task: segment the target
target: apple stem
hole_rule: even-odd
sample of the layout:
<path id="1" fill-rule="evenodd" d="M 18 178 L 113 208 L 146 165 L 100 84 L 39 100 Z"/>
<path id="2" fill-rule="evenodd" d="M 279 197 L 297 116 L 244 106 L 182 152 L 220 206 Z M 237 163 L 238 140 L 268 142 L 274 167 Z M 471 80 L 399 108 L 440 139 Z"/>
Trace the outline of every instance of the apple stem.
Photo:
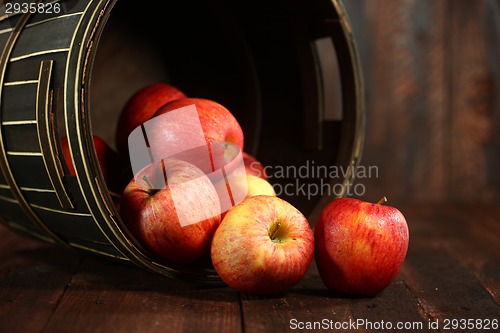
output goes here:
<path id="1" fill-rule="evenodd" d="M 379 205 L 386 203 L 388 201 L 386 197 L 385 196 L 381 198 L 377 203 Z"/>
<path id="2" fill-rule="evenodd" d="M 282 224 L 278 221 L 274 223 L 272 227 L 273 227 L 269 235 L 269 237 L 272 239 L 270 240 L 274 240 L 279 229 L 281 225 Z"/>

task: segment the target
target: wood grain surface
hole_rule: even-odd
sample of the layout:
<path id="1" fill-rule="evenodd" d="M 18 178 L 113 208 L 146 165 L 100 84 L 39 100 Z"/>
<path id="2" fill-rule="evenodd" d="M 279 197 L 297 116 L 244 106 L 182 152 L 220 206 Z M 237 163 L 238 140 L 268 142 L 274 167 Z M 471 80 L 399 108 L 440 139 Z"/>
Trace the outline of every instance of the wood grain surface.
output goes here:
<path id="1" fill-rule="evenodd" d="M 446 319 L 500 319 L 500 276 L 499 225 L 500 207 L 493 205 L 420 204 L 399 206 L 409 222 L 410 244 L 408 255 L 400 273 L 389 287 L 377 296 L 370 298 L 353 298 L 332 293 L 325 288 L 313 263 L 304 279 L 288 292 L 270 297 L 261 297 L 239 293 L 223 285 L 208 287 L 176 282 L 140 269 L 85 255 L 41 242 L 19 236 L 0 226 L 0 326 L 3 332 L 172 332 L 290 332 L 297 323 L 329 321 L 336 323 L 364 320 L 365 325 L 345 330 L 352 332 L 375 332 L 365 322 L 407 323 L 414 326 L 409 332 L 446 332 L 443 325 Z M 429 322 L 439 322 L 439 330 L 428 329 Z"/>

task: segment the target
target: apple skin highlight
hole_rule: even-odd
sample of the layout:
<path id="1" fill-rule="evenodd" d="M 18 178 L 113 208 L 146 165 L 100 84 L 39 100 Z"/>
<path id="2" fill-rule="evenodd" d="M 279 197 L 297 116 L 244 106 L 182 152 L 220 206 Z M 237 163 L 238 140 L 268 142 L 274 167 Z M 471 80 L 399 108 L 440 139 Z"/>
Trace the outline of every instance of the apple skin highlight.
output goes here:
<path id="1" fill-rule="evenodd" d="M 394 207 L 366 202 L 351 198 L 341 198 L 333 201 L 324 208 L 315 226 L 315 258 L 318 270 L 325 285 L 330 289 L 344 294 L 366 296 L 374 296 L 379 293 L 391 283 L 398 273 L 405 259 L 409 241 L 409 230 L 405 219 L 401 212 Z"/>

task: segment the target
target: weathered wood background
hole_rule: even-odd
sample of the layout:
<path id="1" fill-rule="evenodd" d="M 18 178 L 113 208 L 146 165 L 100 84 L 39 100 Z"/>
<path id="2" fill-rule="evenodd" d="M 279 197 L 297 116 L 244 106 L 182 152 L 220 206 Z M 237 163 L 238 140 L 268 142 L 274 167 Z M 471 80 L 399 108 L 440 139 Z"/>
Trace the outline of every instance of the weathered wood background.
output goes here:
<path id="1" fill-rule="evenodd" d="M 359 49 L 365 84 L 367 122 L 365 147 L 362 162 L 363 166 L 378 166 L 378 178 L 360 179 L 366 190 L 365 199 L 375 201 L 385 194 L 391 202 L 500 202 L 500 60 L 500 0 L 343 0 Z M 157 40 L 144 38 L 139 32 L 133 32 L 126 22 L 110 29 L 100 45 L 96 68 L 104 69 L 106 76 L 94 75 L 92 86 L 95 99 L 93 117 L 95 129 L 112 143 L 114 139 L 114 131 L 110 131 L 108 119 L 136 89 L 154 81 L 166 80 L 164 59 L 159 56 Z M 269 36 L 269 49 L 264 51 L 267 63 L 282 65 L 275 68 L 271 83 L 263 89 L 275 89 L 289 83 L 277 79 L 287 73 L 283 71 L 287 64 L 283 58 L 293 54 L 293 48 L 281 51 L 282 36 Z M 279 156 L 291 156 L 297 153 L 297 160 L 309 158 L 307 154 L 285 147 L 289 139 L 279 136 L 260 144 L 259 157 L 266 163 L 273 165 L 280 163 Z M 283 89 L 276 105 L 271 105 L 272 111 L 283 109 L 283 118 L 274 122 L 263 121 L 264 134 L 279 121 L 285 121 L 287 110 L 300 102 L 292 91 Z M 212 91 L 220 90 L 235 95 L 231 87 L 215 85 L 213 81 L 202 81 L 224 74 L 213 65 L 214 69 L 187 78 Z M 189 85 L 173 80 L 191 95 L 196 96 L 200 92 Z M 216 94 L 207 94 L 216 100 L 231 105 L 232 100 L 225 100 Z M 177 45 L 178 41 L 159 44 L 166 46 Z M 216 33 L 207 33 L 206 39 L 215 38 Z M 303 201 L 292 198 L 294 205 Z M 230 68 L 225 57 L 221 62 Z M 272 27 L 279 27 L 284 23 L 280 21 Z M 124 30 L 127 43 L 122 40 Z M 169 48 L 165 54 L 173 54 Z"/>
<path id="2" fill-rule="evenodd" d="M 367 125 L 363 165 L 379 165 L 379 178 L 367 182 L 367 196 L 375 198 L 385 194 L 394 201 L 445 201 L 460 202 L 475 201 L 484 202 L 499 201 L 500 195 L 500 0 L 344 0 L 361 56 L 366 87 Z"/>

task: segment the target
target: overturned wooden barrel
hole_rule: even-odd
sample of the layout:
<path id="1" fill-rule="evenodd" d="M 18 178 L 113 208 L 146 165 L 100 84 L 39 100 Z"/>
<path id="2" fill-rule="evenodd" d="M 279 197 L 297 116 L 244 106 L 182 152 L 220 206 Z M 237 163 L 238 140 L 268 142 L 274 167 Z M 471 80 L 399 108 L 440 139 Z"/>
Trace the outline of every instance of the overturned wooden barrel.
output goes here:
<path id="1" fill-rule="evenodd" d="M 100 80 L 121 80 L 102 74 L 95 62 L 112 22 L 127 22 L 142 32 L 153 23 L 152 32 L 170 25 L 164 35 L 188 33 L 179 24 L 179 16 L 188 5 L 145 2 L 140 4 L 111 0 L 71 0 L 47 3 L 32 1 L 34 10 L 26 10 L 12 2 L 5 4 L 0 15 L 0 169 L 0 213 L 2 222 L 13 230 L 53 243 L 129 263 L 177 279 L 197 281 L 215 281 L 219 278 L 210 267 L 183 266 L 164 262 L 150 256 L 134 239 L 123 225 L 100 171 L 92 136 L 95 129 L 100 127 L 94 120 L 102 116 L 91 97 L 92 85 Z M 190 51 L 192 64 L 184 64 L 190 58 L 175 52 L 175 45 L 163 59 L 166 67 L 171 67 L 171 79 L 200 93 L 198 74 L 215 70 L 225 79 L 211 82 L 220 89 L 211 96 L 224 98 L 224 89 L 240 85 L 240 90 L 226 94 L 228 103 L 233 103 L 244 128 L 251 152 L 266 148 L 266 143 L 261 140 L 266 129 L 262 122 L 273 114 L 281 98 L 276 76 L 282 75 L 281 81 L 290 81 L 289 75 L 293 77 L 300 92 L 300 103 L 294 104 L 294 116 L 303 128 L 302 149 L 335 151 L 335 164 L 347 167 L 358 165 L 362 150 L 364 118 L 361 71 L 350 25 L 339 0 L 298 1 L 258 1 L 238 7 L 228 1 L 193 1 L 201 14 L 211 9 L 218 26 L 212 35 L 231 52 L 231 60 L 218 61 Z M 327 108 L 336 83 L 340 88 L 341 108 L 331 119 L 338 134 L 335 142 L 323 145 Z M 62 154 L 60 139 L 67 136 L 76 175 L 71 175 Z M 277 40 L 296 51 L 289 61 L 286 57 L 272 64 L 273 55 L 267 52 L 280 50 Z M 207 24 L 189 20 L 191 32 L 202 34 Z M 330 49 L 335 50 L 337 70 L 333 70 L 324 63 L 332 55 Z M 345 188 L 352 183 L 355 175 L 351 172 L 338 182 Z M 127 43 L 127 36 L 123 36 L 119 43 Z M 189 45 L 182 44 L 185 53 Z M 165 49 L 173 45 L 165 42 Z"/>

